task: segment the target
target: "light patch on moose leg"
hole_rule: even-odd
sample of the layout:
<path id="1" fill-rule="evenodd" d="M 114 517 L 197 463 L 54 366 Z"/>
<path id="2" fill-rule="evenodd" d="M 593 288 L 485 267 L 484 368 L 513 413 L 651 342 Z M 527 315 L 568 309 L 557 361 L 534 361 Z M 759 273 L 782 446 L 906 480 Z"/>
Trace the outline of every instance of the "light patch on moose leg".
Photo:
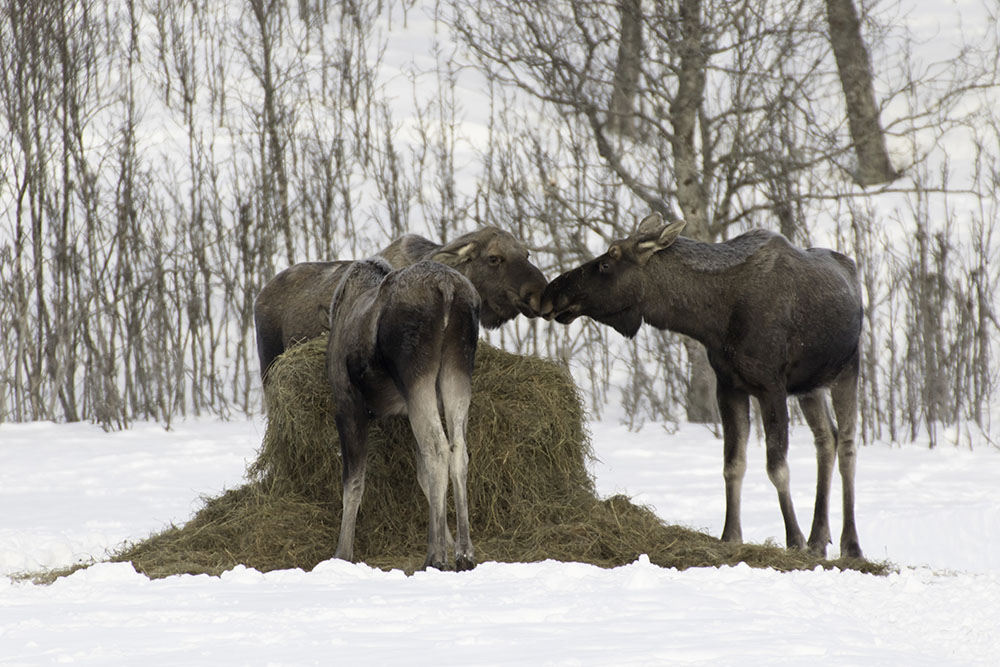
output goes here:
<path id="1" fill-rule="evenodd" d="M 816 450 L 817 464 L 817 482 L 813 521 L 808 542 L 809 551 L 825 559 L 827 546 L 830 542 L 829 511 L 829 498 L 833 468 L 836 456 L 835 442 L 836 438 L 836 431 L 829 409 L 825 390 L 819 389 L 799 397 L 798 401 L 804 416 L 813 433 Z"/>
<path id="2" fill-rule="evenodd" d="M 424 458 L 420 452 L 418 445 L 413 453 L 416 459 L 416 467 L 418 483 L 425 498 L 429 504 L 430 500 L 428 474 Z M 446 529 L 445 540 L 446 538 L 446 549 L 450 552 L 454 542 L 450 529 Z"/>
<path id="3" fill-rule="evenodd" d="M 475 563 L 474 549 L 470 534 L 467 485 L 468 461 L 469 460 L 465 435 L 471 394 L 469 373 L 445 368 L 440 377 L 440 385 L 450 442 L 450 461 L 449 466 L 456 513 L 456 526 L 457 540 L 455 546 L 456 571 L 473 570 Z"/>
<path id="4" fill-rule="evenodd" d="M 429 510 L 428 552 L 424 567 L 428 566 L 443 570 L 447 568 L 446 536 L 447 532 L 446 511 L 446 498 L 448 478 L 448 444 L 437 407 L 436 379 L 432 376 L 415 382 L 407 399 L 409 419 L 427 475 L 427 495 Z"/>

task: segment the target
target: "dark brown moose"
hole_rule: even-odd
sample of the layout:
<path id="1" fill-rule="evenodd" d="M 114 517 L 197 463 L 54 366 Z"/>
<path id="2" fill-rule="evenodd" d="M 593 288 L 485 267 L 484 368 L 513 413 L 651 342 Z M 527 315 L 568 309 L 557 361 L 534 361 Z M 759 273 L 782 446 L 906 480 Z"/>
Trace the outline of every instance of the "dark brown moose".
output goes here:
<path id="1" fill-rule="evenodd" d="M 369 421 L 392 415 L 408 415 L 417 444 L 417 478 L 429 504 L 428 552 L 424 565 L 446 570 L 448 562 L 447 546 L 450 539 L 447 523 L 446 498 L 450 472 L 456 515 L 455 561 L 457 570 L 473 569 L 475 562 L 469 526 L 466 484 L 468 464 L 465 432 L 471 395 L 471 376 L 479 332 L 480 298 L 470 281 L 444 264 L 426 260 L 395 271 L 382 257 L 348 263 L 330 304 L 330 333 L 327 351 L 327 372 L 334 398 L 336 425 L 340 441 L 343 472 L 343 514 L 335 557 L 351 561 L 357 515 L 364 488 Z M 439 402 L 448 429 L 446 435 L 439 409 Z"/>
<path id="2" fill-rule="evenodd" d="M 484 227 L 441 245 L 416 235 L 406 235 L 397 239 L 379 253 L 397 269 L 424 259 L 431 259 L 454 268 L 470 280 L 481 297 L 480 323 L 487 328 L 495 328 L 522 313 L 530 317 L 537 316 L 541 294 L 547 282 L 544 276 L 529 260 L 529 254 L 523 243 L 507 232 L 495 227 Z M 266 378 L 266 372 L 275 358 L 289 347 L 325 333 L 329 324 L 328 311 L 331 297 L 345 269 L 351 261 L 300 262 L 277 274 L 262 288 L 255 301 L 254 312 L 258 352 L 262 377 Z"/>
<path id="3" fill-rule="evenodd" d="M 838 457 L 843 493 L 843 525 L 840 545 L 842 557 L 862 557 L 854 518 L 856 446 L 855 437 L 862 302 L 855 264 L 850 258 L 828 249 L 799 249 L 779 234 L 757 229 L 716 245 L 679 237 L 684 221 L 665 223 L 657 213 L 643 219 L 631 237 L 612 243 L 606 253 L 553 279 L 542 296 L 541 315 L 564 324 L 586 315 L 632 338 L 643 322 L 693 337 L 704 345 L 717 379 L 717 401 L 723 426 L 726 511 L 722 540 L 741 543 L 740 505 L 749 430 L 749 396 L 757 397 L 765 429 L 767 474 L 776 488 L 785 526 L 787 546 L 825 556 L 830 537 L 828 503 L 834 462 Z M 813 522 L 808 544 L 799 528 L 790 494 L 787 460 L 789 419 L 786 398 L 795 395 L 813 432 L 817 449 L 818 477 Z M 834 424 L 827 405 L 826 388 L 830 392 L 836 420 Z"/>

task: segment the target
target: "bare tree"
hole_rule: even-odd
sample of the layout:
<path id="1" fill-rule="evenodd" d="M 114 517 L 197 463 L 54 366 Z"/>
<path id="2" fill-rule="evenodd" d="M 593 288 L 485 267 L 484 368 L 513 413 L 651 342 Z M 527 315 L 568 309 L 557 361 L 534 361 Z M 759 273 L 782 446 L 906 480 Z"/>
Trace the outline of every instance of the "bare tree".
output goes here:
<path id="1" fill-rule="evenodd" d="M 609 123 L 612 130 L 630 138 L 635 133 L 634 108 L 636 103 L 641 66 L 643 32 L 642 21 L 642 0 L 619 0 L 618 7 L 620 15 L 620 33 L 617 60 L 615 64 L 614 80 L 609 112 Z"/>
<path id="2" fill-rule="evenodd" d="M 855 257 L 865 278 L 866 316 L 861 402 L 865 437 L 947 433 L 939 424 L 966 419 L 988 426 L 996 372 L 998 257 L 996 63 L 1000 57 L 994 7 L 943 67 L 917 55 L 899 1 L 805 3 L 798 0 L 646 0 L 522 2 L 511 0 L 450 0 L 413 13 L 414 0 L 372 3 L 269 0 L 171 3 L 164 0 L 9 0 L 0 11 L 0 230 L 0 419 L 89 419 L 111 427 L 194 412 L 254 411 L 260 404 L 251 311 L 254 294 L 276 270 L 295 260 L 361 257 L 409 230 L 444 240 L 478 223 L 505 226 L 529 244 L 536 262 L 551 275 L 632 229 L 633 221 L 650 210 L 687 219 L 689 234 L 715 241 L 756 225 L 777 228 L 800 244 L 833 244 Z M 554 328 L 525 319 L 488 335 L 509 349 L 575 358 L 592 409 L 620 399 L 632 424 L 648 418 L 712 421 L 712 377 L 699 345 L 669 335 L 643 332 L 630 344 L 593 325 Z M 399 27 L 430 17 L 429 55 L 403 65 L 387 46 Z M 957 136 L 971 160 L 951 160 L 946 151 Z"/>
<path id="3" fill-rule="evenodd" d="M 675 205 L 688 224 L 688 235 L 704 240 L 718 239 L 731 226 L 758 219 L 760 213 L 771 209 L 784 219 L 783 228 L 794 229 L 800 191 L 794 185 L 797 174 L 815 166 L 822 156 L 845 150 L 843 146 L 808 145 L 800 148 L 798 159 L 788 159 L 789 123 L 807 128 L 812 118 L 809 109 L 822 94 L 813 69 L 796 70 L 786 64 L 793 57 L 809 58 L 818 46 L 808 33 L 814 18 L 801 3 L 786 3 L 764 10 L 751 1 L 739 5 L 691 0 L 646 3 L 622 2 L 613 11 L 605 4 L 573 1 L 557 3 L 456 2 L 453 25 L 490 78 L 518 88 L 562 113 L 572 133 L 574 117 L 582 119 L 590 135 L 588 154 L 640 204 L 673 219 Z M 684 345 L 692 367 L 688 383 L 687 414 L 692 421 L 714 421 L 714 382 L 702 347 L 690 341 Z M 623 234 L 631 216 L 605 221 L 610 236 Z M 799 138 L 808 142 L 822 133 L 818 129 L 802 132 Z M 570 229 L 554 229 L 559 245 Z"/>
<path id="4" fill-rule="evenodd" d="M 570 0 L 546 3 L 453 0 L 450 23 L 492 85 L 520 91 L 518 98 L 529 114 L 549 117 L 559 128 L 558 142 L 533 133 L 527 120 L 523 126 L 535 153 L 540 194 L 525 209 L 542 212 L 558 250 L 556 264 L 561 270 L 588 252 L 587 238 L 604 240 L 625 234 L 636 213 L 652 209 L 669 218 L 678 213 L 688 221 L 688 234 L 707 241 L 723 238 L 750 225 L 775 226 L 799 243 L 810 243 L 812 217 L 827 218 L 828 202 L 860 196 L 852 181 L 867 185 L 890 182 L 899 175 L 889 162 L 875 94 L 871 63 L 853 2 L 834 0 L 824 3 L 693 0 L 599 3 Z M 907 110 L 891 121 L 894 134 L 913 137 L 938 124 L 939 137 L 962 121 L 955 102 L 997 78 L 987 64 L 977 68 L 966 58 L 960 79 L 935 81 L 933 95 L 906 103 Z M 699 345 L 685 345 L 690 370 L 684 388 L 689 420 L 711 420 L 712 384 Z M 901 74 L 885 94 L 887 100 L 903 101 L 932 73 L 893 65 Z M 639 384 L 665 381 L 671 375 L 634 367 L 630 396 L 653 396 L 657 390 L 639 391 Z M 930 153 L 912 153 L 907 166 L 919 165 Z M 635 345 L 647 346 L 645 358 L 659 358 L 641 338 Z M 847 234 L 843 249 L 851 253 L 855 241 Z M 645 397 L 652 414 L 667 415 Z M 676 364 L 682 360 L 671 355 L 663 363 Z M 880 40 L 893 28 L 881 25 Z M 933 275 L 933 260 L 924 269 Z"/>
<path id="5" fill-rule="evenodd" d="M 900 175 L 893 168 L 888 155 L 872 81 L 873 74 L 867 46 L 861 34 L 861 25 L 853 0 L 826 0 L 826 5 L 830 39 L 845 100 L 851 137 L 859 165 L 854 175 L 856 182 L 863 186 L 876 185 L 891 182 Z"/>

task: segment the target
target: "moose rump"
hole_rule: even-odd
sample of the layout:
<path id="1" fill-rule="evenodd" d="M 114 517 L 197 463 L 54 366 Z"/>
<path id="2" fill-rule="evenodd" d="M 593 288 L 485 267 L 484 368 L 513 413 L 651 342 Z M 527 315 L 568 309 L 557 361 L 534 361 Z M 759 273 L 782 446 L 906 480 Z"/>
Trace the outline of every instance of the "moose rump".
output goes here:
<path id="1" fill-rule="evenodd" d="M 480 297 L 468 279 L 443 264 L 426 260 L 395 271 L 382 257 L 352 262 L 345 271 L 331 301 L 327 372 L 334 398 L 336 424 L 341 445 L 343 472 L 343 512 L 336 557 L 351 561 L 356 518 L 364 488 L 369 421 L 393 415 L 407 415 L 417 443 L 417 476 L 429 506 L 428 552 L 424 565 L 446 570 L 448 560 L 447 550 L 450 539 L 446 514 L 446 495 L 450 476 L 456 513 L 455 563 L 458 570 L 472 569 L 475 563 L 469 527 L 466 485 L 468 457 L 465 435 L 471 392 L 471 378 L 478 336 Z"/>

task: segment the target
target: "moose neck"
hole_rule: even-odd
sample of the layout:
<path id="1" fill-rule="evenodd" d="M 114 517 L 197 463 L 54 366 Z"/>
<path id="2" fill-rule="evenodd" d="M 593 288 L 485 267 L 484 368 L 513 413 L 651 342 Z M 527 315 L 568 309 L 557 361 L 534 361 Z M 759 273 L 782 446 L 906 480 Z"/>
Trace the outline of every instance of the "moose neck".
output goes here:
<path id="1" fill-rule="evenodd" d="M 718 341 L 727 326 L 732 290 L 730 285 L 739 269 L 739 264 L 734 264 L 725 247 L 719 244 L 711 244 L 680 237 L 674 244 L 653 256 L 645 267 L 647 280 L 642 315 L 648 324 L 661 329 L 666 329 L 689 336 L 708 346 Z"/>

